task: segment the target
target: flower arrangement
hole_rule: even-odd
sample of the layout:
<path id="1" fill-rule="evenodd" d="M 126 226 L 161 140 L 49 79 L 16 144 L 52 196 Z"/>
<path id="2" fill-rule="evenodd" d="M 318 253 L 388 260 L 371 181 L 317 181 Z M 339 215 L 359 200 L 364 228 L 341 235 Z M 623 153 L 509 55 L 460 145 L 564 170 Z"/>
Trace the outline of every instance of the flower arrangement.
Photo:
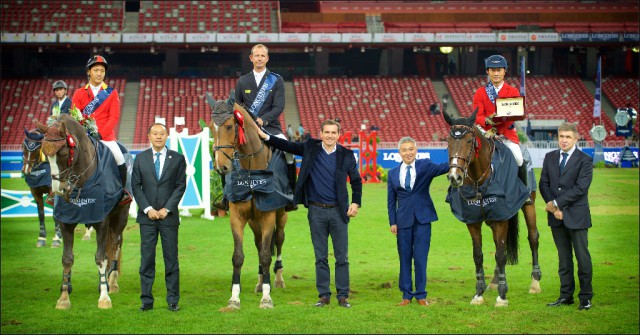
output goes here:
<path id="1" fill-rule="evenodd" d="M 69 115 L 81 124 L 85 129 L 88 135 L 95 138 L 99 138 L 98 128 L 96 123 L 94 119 L 90 116 L 85 116 L 74 104 L 69 111 Z M 57 121 L 61 113 L 59 106 L 55 106 L 52 111 L 52 115 L 48 119 L 46 124 L 50 126 Z"/>
<path id="2" fill-rule="evenodd" d="M 387 177 L 388 171 L 380 166 L 378 166 L 377 169 L 377 175 L 378 179 L 382 182 L 386 182 L 387 181 Z"/>

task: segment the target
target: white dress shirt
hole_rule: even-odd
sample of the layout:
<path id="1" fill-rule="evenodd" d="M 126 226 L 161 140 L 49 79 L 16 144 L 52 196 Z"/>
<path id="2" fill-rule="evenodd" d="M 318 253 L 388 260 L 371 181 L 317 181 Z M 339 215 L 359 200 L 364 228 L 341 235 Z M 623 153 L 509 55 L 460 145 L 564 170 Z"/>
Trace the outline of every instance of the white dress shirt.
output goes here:
<path id="1" fill-rule="evenodd" d="M 400 184 L 402 188 L 405 188 L 405 182 L 407 170 L 407 166 L 411 166 L 411 180 L 410 185 L 413 190 L 416 178 L 415 159 L 411 164 L 407 165 L 403 162 L 402 166 L 401 166 L 399 178 Z"/>

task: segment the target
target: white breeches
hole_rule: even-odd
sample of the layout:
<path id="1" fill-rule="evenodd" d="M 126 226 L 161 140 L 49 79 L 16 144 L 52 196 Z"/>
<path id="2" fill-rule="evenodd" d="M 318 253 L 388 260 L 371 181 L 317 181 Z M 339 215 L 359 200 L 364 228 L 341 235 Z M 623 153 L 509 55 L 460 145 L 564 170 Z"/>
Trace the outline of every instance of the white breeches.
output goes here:
<path id="1" fill-rule="evenodd" d="M 294 162 L 294 158 L 295 159 L 293 154 L 283 151 L 284 153 L 287 164 L 291 164 Z M 282 134 L 272 135 L 282 139 L 287 140 L 287 138 L 284 134 L 280 133 Z"/>
<path id="2" fill-rule="evenodd" d="M 518 166 L 522 166 L 523 162 L 523 157 L 519 144 L 517 144 L 513 142 L 507 138 L 501 135 L 497 135 L 505 145 L 506 146 L 510 149 L 513 154 L 515 159 Z"/>
<path id="3" fill-rule="evenodd" d="M 125 160 L 120 148 L 116 141 L 107 141 L 101 140 L 101 142 L 109 148 L 113 155 L 118 166 L 124 164 Z"/>

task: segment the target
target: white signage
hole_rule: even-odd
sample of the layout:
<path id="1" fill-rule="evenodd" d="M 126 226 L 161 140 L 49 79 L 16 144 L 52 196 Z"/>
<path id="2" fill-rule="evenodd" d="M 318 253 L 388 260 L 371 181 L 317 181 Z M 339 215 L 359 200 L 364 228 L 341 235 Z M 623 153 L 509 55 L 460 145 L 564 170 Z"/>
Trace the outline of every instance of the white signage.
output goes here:
<path id="1" fill-rule="evenodd" d="M 343 33 L 342 36 L 342 42 L 345 43 L 358 43 L 371 42 L 372 40 L 372 35 L 369 33 Z"/>
<path id="2" fill-rule="evenodd" d="M 541 32 L 543 33 L 537 32 L 539 33 L 529 33 L 529 40 L 532 42 L 556 42 L 560 40 L 559 35 L 557 32 Z"/>
<path id="3" fill-rule="evenodd" d="M 496 38 L 496 34 L 492 32 L 493 33 L 466 33 L 466 38 L 468 42 L 496 42 L 497 36 Z"/>
<path id="4" fill-rule="evenodd" d="M 214 33 L 187 33 L 186 36 L 186 42 L 189 43 L 212 43 L 216 42 L 216 34 Z"/>
<path id="5" fill-rule="evenodd" d="M 57 35 L 54 33 L 30 33 L 26 34 L 26 42 L 54 42 L 54 44 L 57 40 Z"/>
<path id="6" fill-rule="evenodd" d="M 373 42 L 391 43 L 404 42 L 405 38 L 404 34 L 402 33 L 375 33 L 373 37 Z"/>
<path id="7" fill-rule="evenodd" d="M 307 33 L 280 33 L 279 36 L 279 42 L 301 43 L 305 43 L 309 42 L 309 34 Z"/>
<path id="8" fill-rule="evenodd" d="M 59 35 L 59 42 L 61 43 L 65 42 L 72 43 L 90 43 L 91 39 L 91 34 L 71 33 L 65 33 Z"/>
<path id="9" fill-rule="evenodd" d="M 182 33 L 155 33 L 154 35 L 153 33 L 153 38 L 154 42 L 161 43 L 183 43 L 184 41 L 184 34 Z"/>
<path id="10" fill-rule="evenodd" d="M 529 33 L 524 32 L 522 33 L 499 33 L 497 42 L 525 42 L 529 41 Z"/>
<path id="11" fill-rule="evenodd" d="M 149 43 L 153 42 L 153 34 L 151 33 L 123 33 L 122 36 L 122 42 L 125 43 Z"/>
<path id="12" fill-rule="evenodd" d="M 416 43 L 425 42 L 433 42 L 435 39 L 435 34 L 433 33 L 404 33 L 404 41 L 407 42 L 412 42 Z"/>
<path id="13" fill-rule="evenodd" d="M 25 34 L 23 33 L 14 33 L 2 32 L 1 35 L 0 42 L 3 43 L 20 43 L 25 42 L 26 38 Z"/>
<path id="14" fill-rule="evenodd" d="M 247 41 L 247 34 L 231 33 L 219 33 L 217 36 L 217 42 L 220 43 L 246 43 Z"/>
<path id="15" fill-rule="evenodd" d="M 342 35 L 338 33 L 312 33 L 311 32 L 310 37 L 311 42 L 332 43 L 337 43 L 341 42 Z"/>
<path id="16" fill-rule="evenodd" d="M 468 42 L 466 33 L 436 33 L 435 36 L 435 41 L 438 42 Z"/>
<path id="17" fill-rule="evenodd" d="M 279 40 L 279 34 L 275 33 L 260 33 L 258 34 L 249 34 L 249 41 L 252 43 L 265 43 L 278 42 Z"/>
<path id="18" fill-rule="evenodd" d="M 120 43 L 121 41 L 121 34 L 119 33 L 94 33 L 96 34 L 91 34 L 91 42 L 94 43 L 108 43 L 106 42 L 115 43 Z"/>

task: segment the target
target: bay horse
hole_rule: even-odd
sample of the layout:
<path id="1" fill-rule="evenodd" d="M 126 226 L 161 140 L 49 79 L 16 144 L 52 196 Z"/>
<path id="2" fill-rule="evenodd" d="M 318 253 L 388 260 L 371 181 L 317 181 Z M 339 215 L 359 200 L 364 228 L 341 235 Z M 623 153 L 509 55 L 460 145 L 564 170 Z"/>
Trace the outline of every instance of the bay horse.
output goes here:
<path id="1" fill-rule="evenodd" d="M 51 165 L 52 188 L 56 195 L 56 201 L 54 207 L 54 218 L 60 226 L 63 240 L 63 252 L 62 256 L 63 274 L 60 297 L 56 305 L 56 309 L 67 309 L 71 307 L 69 296 L 72 291 L 71 272 L 74 261 L 73 245 L 75 228 L 79 222 L 95 227 L 97 248 L 94 259 L 99 271 L 99 293 L 98 308 L 104 309 L 113 307 L 108 293 L 114 293 L 120 291 L 117 281 L 120 272 L 122 235 L 128 219 L 129 203 L 122 205 L 118 203 L 122 193 L 122 186 L 115 161 L 109 149 L 102 143 L 89 137 L 84 127 L 69 114 L 62 114 L 50 127 L 36 122 L 41 132 L 45 134 L 41 150 L 48 158 Z"/>
<path id="2" fill-rule="evenodd" d="M 244 260 L 243 245 L 244 229 L 247 223 L 253 232 L 255 245 L 258 251 L 259 261 L 259 277 L 254 292 L 263 292 L 259 308 L 273 308 L 273 302 L 270 296 L 271 285 L 270 270 L 274 248 L 276 253 L 276 260 L 274 267 L 276 288 L 285 288 L 281 254 L 285 236 L 284 230 L 287 220 L 287 214 L 284 209 L 284 205 L 266 210 L 260 207 L 260 194 L 251 188 L 251 198 L 247 200 L 234 199 L 230 191 L 238 184 L 260 184 L 265 180 L 246 179 L 242 177 L 238 180 L 233 179 L 240 175 L 249 178 L 262 175 L 260 173 L 266 171 L 273 155 L 272 150 L 258 137 L 254 120 L 244 107 L 235 102 L 234 91 L 231 91 L 230 98 L 216 101 L 207 95 L 207 100 L 212 108 L 212 119 L 209 124 L 214 140 L 213 154 L 214 160 L 214 169 L 226 178 L 225 194 L 229 199 L 230 224 L 234 242 L 232 288 L 232 292 L 227 307 L 233 309 L 240 309 L 240 276 Z"/>
<path id="3" fill-rule="evenodd" d="M 46 246 L 47 234 L 45 223 L 44 202 L 44 196 L 50 194 L 51 190 L 51 182 L 50 167 L 49 163 L 41 150 L 44 135 L 38 128 L 28 131 L 25 127 L 24 131 L 25 137 L 22 143 L 22 159 L 23 163 L 21 171 L 33 197 L 36 202 L 39 222 L 39 236 L 35 247 L 42 247 Z M 51 248 L 57 248 L 61 246 L 62 240 L 59 225 L 55 221 L 55 233 L 51 243 Z"/>
<path id="4" fill-rule="evenodd" d="M 495 306 L 508 306 L 506 295 L 508 289 L 505 270 L 506 264 L 518 264 L 518 209 L 523 211 L 528 231 L 528 239 L 532 257 L 532 281 L 528 293 L 540 293 L 541 270 L 538 261 L 539 234 L 536 224 L 535 201 L 535 191 L 529 192 L 525 185 L 516 181 L 516 185 L 507 190 L 507 184 L 517 179 L 517 166 L 510 150 L 493 138 L 487 138 L 475 124 L 477 109 L 467 118 L 452 119 L 447 113 L 443 113 L 445 120 L 451 127 L 447 140 L 450 169 L 447 177 L 450 183 L 447 199 L 455 216 L 466 224 L 472 239 L 474 261 L 476 272 L 476 292 L 470 304 L 479 305 L 484 303 L 483 293 L 486 289 L 482 248 L 482 223 L 485 222 L 492 230 L 496 250 L 495 255 L 496 266 L 491 284 L 497 284 L 498 295 Z M 525 201 L 530 196 L 531 202 Z"/>

